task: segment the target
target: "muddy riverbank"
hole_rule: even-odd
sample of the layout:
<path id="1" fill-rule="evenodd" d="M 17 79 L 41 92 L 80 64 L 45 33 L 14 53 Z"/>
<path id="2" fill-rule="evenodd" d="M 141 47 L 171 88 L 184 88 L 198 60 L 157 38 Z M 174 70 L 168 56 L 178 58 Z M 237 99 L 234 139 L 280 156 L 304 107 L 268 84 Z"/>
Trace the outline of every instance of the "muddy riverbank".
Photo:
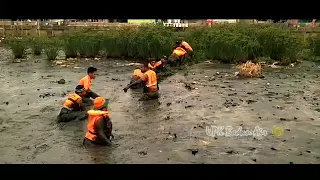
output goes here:
<path id="1" fill-rule="evenodd" d="M 159 84 L 161 97 L 157 100 L 144 102 L 138 101 L 140 93 L 129 91 L 125 93 L 121 90 L 128 82 L 133 67 L 124 65 L 130 62 L 105 60 L 97 61 L 92 60 L 84 61 L 78 61 L 69 68 L 52 65 L 41 57 L 34 57 L 14 64 L 10 59 L 10 52 L 0 49 L 0 74 L 2 85 L 0 89 L 0 163 L 263 163 L 320 163 L 320 143 L 319 139 L 320 121 L 319 97 L 320 93 L 319 79 L 320 65 L 309 62 L 305 62 L 293 68 L 281 69 L 267 69 L 262 79 L 234 79 L 234 69 L 227 65 L 223 65 L 203 63 L 195 65 L 164 80 Z M 98 76 L 93 85 L 93 90 L 100 95 L 111 99 L 110 110 L 117 145 L 113 147 L 100 147 L 94 150 L 83 148 L 81 143 L 84 135 L 86 122 L 73 122 L 57 125 L 54 120 L 60 109 L 64 99 L 63 95 L 73 90 L 79 79 L 85 75 L 86 69 L 90 65 L 96 66 L 99 70 Z M 209 137 L 206 133 L 206 126 L 229 126 L 251 130 L 258 126 L 268 131 L 268 135 L 261 137 Z M 274 137 L 271 133 L 273 126 L 283 126 L 285 130 L 282 137 Z M 55 82 L 63 78 L 67 81 L 64 85 Z"/>

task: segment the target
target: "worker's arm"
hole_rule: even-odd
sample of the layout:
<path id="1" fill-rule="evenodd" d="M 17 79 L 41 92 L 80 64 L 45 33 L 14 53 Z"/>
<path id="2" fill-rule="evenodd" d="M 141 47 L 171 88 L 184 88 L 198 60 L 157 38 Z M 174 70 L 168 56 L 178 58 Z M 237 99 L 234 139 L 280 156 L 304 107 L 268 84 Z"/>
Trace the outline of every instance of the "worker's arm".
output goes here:
<path id="1" fill-rule="evenodd" d="M 81 111 L 85 111 L 84 105 L 83 104 L 82 99 L 79 99 L 78 102 L 79 106 L 81 110 Z"/>
<path id="2" fill-rule="evenodd" d="M 104 123 L 106 123 L 102 121 L 105 121 L 102 116 L 97 122 L 98 131 L 97 132 L 100 138 L 101 139 L 107 143 L 109 145 L 113 144 L 111 142 L 105 134 L 104 131 Z"/>
<path id="3" fill-rule="evenodd" d="M 126 91 L 127 93 L 127 91 L 130 87 L 141 83 L 144 82 L 143 79 L 141 79 L 141 78 L 137 80 L 128 85 L 126 85 L 128 86 L 123 89 L 125 93 Z"/>

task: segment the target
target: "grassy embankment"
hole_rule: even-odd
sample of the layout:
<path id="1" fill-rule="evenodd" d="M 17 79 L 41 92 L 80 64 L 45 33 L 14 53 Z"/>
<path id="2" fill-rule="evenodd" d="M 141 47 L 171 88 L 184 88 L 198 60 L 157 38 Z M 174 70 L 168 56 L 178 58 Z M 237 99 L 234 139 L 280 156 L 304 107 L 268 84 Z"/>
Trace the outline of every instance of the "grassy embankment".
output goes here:
<path id="1" fill-rule="evenodd" d="M 231 24 L 227 25 L 216 25 L 212 27 L 205 27 L 189 28 L 184 31 L 177 32 L 175 29 L 154 25 L 147 25 L 139 27 L 125 27 L 118 29 L 112 29 L 103 32 L 91 31 L 66 32 L 62 36 L 46 38 L 33 37 L 11 38 L 7 38 L 5 42 L 8 48 L 11 48 L 15 58 L 19 58 L 23 57 L 27 48 L 31 48 L 35 55 L 40 55 L 43 49 L 49 60 L 54 60 L 57 56 L 59 50 L 63 50 L 68 58 L 82 57 L 91 58 L 99 56 L 105 56 L 109 58 L 135 58 L 139 59 L 158 58 L 171 53 L 171 47 L 178 38 L 181 37 L 191 44 L 195 52 L 195 58 L 190 62 L 197 62 L 205 60 L 218 60 L 226 63 L 245 62 L 248 60 L 257 60 L 261 59 L 269 61 L 278 61 L 283 65 L 296 61 L 297 59 L 316 60 L 320 55 L 320 36 L 318 35 L 306 39 L 302 33 L 295 32 L 291 29 L 277 25 L 265 24 L 250 25 L 248 24 Z"/>

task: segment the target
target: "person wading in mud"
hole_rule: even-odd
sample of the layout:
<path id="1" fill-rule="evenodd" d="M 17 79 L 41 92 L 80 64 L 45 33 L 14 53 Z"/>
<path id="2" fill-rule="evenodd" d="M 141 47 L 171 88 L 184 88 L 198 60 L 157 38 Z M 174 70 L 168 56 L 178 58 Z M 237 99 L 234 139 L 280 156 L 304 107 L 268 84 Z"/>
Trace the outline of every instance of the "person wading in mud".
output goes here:
<path id="1" fill-rule="evenodd" d="M 156 72 L 158 68 L 159 68 L 163 65 L 165 61 L 165 56 L 163 59 L 162 57 L 160 61 L 156 61 L 155 59 L 150 59 L 149 62 L 148 66 L 149 68 L 150 69 Z"/>
<path id="2" fill-rule="evenodd" d="M 89 67 L 87 70 L 87 75 L 80 80 L 79 85 L 80 85 L 84 86 L 85 90 L 85 97 L 83 99 L 84 103 L 90 103 L 90 98 L 94 99 L 99 96 L 91 90 L 91 84 L 92 80 L 96 78 L 96 76 L 97 68 L 93 67 Z"/>
<path id="3" fill-rule="evenodd" d="M 123 89 L 126 93 L 128 89 L 137 84 L 143 83 L 144 81 L 145 85 L 143 89 L 144 95 L 144 96 L 138 100 L 146 100 L 155 99 L 159 97 L 158 91 L 159 89 L 157 79 L 158 79 L 156 73 L 152 70 L 148 68 L 148 64 L 146 64 L 141 68 L 141 72 L 144 73 L 144 76 L 143 76 L 139 79 L 128 85 Z"/>
<path id="4" fill-rule="evenodd" d="M 191 57 L 192 57 L 194 53 L 193 54 L 193 50 L 191 46 L 185 41 L 181 39 L 180 40 L 179 39 L 173 47 L 173 49 L 176 49 L 177 47 L 181 47 L 187 51 L 187 55 Z"/>
<path id="5" fill-rule="evenodd" d="M 176 47 L 173 51 L 171 55 L 169 56 L 167 62 L 165 63 L 171 66 L 169 67 L 174 66 L 179 66 L 183 64 L 183 62 L 184 58 L 187 53 L 187 51 L 181 47 Z"/>
<path id="6" fill-rule="evenodd" d="M 85 93 L 85 89 L 82 85 L 78 85 L 75 90 L 75 93 L 73 94 L 68 95 L 68 97 L 66 101 L 65 101 L 61 110 L 57 118 L 57 121 L 58 123 L 63 122 L 67 122 L 78 119 L 79 120 L 83 120 L 87 118 L 87 115 L 84 109 L 82 102 L 82 97 L 84 97 L 86 92 Z"/>
<path id="7" fill-rule="evenodd" d="M 85 137 L 83 141 L 83 145 L 87 144 L 87 143 L 91 144 L 100 145 L 112 145 L 111 140 L 115 138 L 112 134 L 112 123 L 109 117 L 108 111 L 107 109 L 108 105 L 108 101 L 105 99 L 101 97 L 96 97 L 98 98 L 95 98 L 93 103 L 94 105 L 94 109 L 88 111 L 89 119 L 88 117 L 87 131 L 85 135 Z"/>

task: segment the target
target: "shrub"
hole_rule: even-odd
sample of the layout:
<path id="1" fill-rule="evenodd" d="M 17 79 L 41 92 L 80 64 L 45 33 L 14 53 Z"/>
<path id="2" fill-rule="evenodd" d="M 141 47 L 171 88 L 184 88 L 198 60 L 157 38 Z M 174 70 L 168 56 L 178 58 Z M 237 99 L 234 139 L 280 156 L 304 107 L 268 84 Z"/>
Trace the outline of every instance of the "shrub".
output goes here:
<path id="1" fill-rule="evenodd" d="M 45 42 L 45 52 L 47 56 L 48 60 L 55 60 L 57 58 L 58 54 L 59 51 L 61 47 L 61 43 L 60 40 L 54 37 L 50 38 L 48 38 Z"/>
<path id="2" fill-rule="evenodd" d="M 66 58 L 76 58 L 78 54 L 77 47 L 77 38 L 73 35 L 69 35 L 71 36 L 67 36 L 63 38 L 64 43 L 63 48 L 64 52 L 66 56 Z"/>
<path id="3" fill-rule="evenodd" d="M 315 36 L 310 36 L 307 40 L 309 45 L 310 53 L 310 57 L 311 55 L 313 60 L 314 60 L 318 57 L 320 56 L 320 35 L 318 34 Z"/>
<path id="4" fill-rule="evenodd" d="M 42 51 L 43 47 L 43 38 L 37 37 L 36 37 L 31 40 L 32 44 L 32 48 L 34 55 L 40 55 Z"/>
<path id="5" fill-rule="evenodd" d="M 27 44 L 25 40 L 26 39 L 20 38 L 9 38 L 5 40 L 6 45 L 12 50 L 15 60 L 17 58 L 23 58 L 25 54 L 25 52 L 27 48 Z"/>

